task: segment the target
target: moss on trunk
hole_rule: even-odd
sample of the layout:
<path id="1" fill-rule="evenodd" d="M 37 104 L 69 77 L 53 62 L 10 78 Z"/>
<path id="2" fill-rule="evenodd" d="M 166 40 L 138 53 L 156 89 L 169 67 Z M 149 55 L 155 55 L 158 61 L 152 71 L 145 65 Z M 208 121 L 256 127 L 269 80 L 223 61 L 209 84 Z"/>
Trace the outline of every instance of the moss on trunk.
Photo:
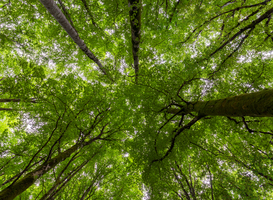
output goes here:
<path id="1" fill-rule="evenodd" d="M 196 112 L 200 115 L 209 116 L 228 116 L 239 117 L 243 116 L 262 117 L 273 117 L 273 88 L 268 90 L 263 90 L 259 92 L 252 93 L 239 95 L 237 96 L 229 97 L 222 99 L 206 101 L 193 102 L 186 106 L 181 109 L 177 109 L 171 108 L 167 111 L 174 114 L 178 113 L 179 115 L 184 114 L 191 112 Z"/>
<path id="2" fill-rule="evenodd" d="M 1 192 L 0 193 L 0 200 L 11 200 L 15 198 L 15 197 L 19 195 L 27 189 L 38 179 L 50 170 L 52 169 L 58 164 L 67 158 L 80 147 L 80 144 L 76 144 L 67 150 L 61 153 L 55 157 L 49 160 L 47 161 L 49 162 L 44 163 L 28 174 L 13 184 L 6 188 Z"/>

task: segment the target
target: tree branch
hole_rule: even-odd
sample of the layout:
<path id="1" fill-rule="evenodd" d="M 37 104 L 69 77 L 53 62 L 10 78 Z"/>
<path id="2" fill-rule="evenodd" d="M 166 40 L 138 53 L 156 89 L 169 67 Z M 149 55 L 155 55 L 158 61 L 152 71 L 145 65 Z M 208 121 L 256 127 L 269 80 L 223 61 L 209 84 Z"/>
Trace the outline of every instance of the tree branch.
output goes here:
<path id="1" fill-rule="evenodd" d="M 187 124 L 178 130 L 175 135 L 171 141 L 171 145 L 167 151 L 164 156 L 158 159 L 153 160 L 151 164 L 154 162 L 161 161 L 167 157 L 171 152 L 174 147 L 175 143 L 175 139 L 186 129 L 190 129 L 190 127 L 194 124 L 200 119 L 204 116 L 198 116 L 196 117 Z"/>
<path id="2" fill-rule="evenodd" d="M 176 12 L 176 10 L 180 2 L 180 0 L 178 0 L 175 5 L 173 9 L 173 11 L 170 16 L 169 18 L 169 22 L 170 24 L 171 23 L 175 12 Z M 169 24 L 165 27 L 167 28 L 165 29 L 168 29 L 169 25 Z"/>

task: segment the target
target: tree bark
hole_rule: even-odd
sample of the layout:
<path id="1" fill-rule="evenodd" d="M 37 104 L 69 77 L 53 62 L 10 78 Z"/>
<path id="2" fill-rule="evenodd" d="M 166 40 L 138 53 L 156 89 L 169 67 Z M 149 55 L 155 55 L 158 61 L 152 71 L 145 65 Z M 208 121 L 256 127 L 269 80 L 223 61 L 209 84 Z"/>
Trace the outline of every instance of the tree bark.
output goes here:
<path id="1" fill-rule="evenodd" d="M 19 99 L 0 99 L 0 103 L 4 103 L 15 102 L 20 102 L 23 100 Z M 14 109 L 10 108 L 0 108 L 0 111 L 14 111 Z M 30 102 L 33 103 L 37 103 L 36 99 L 34 98 L 30 98 L 29 100 L 25 100 Z"/>
<path id="2" fill-rule="evenodd" d="M 106 71 L 105 67 L 103 66 L 99 60 L 89 49 L 84 42 L 79 36 L 77 32 L 74 28 L 69 22 L 65 16 L 53 0 L 40 0 L 40 1 L 48 11 L 57 21 L 64 29 L 72 39 L 87 56 L 96 63 L 102 72 L 106 75 L 112 80 L 112 79 Z"/>
<path id="3" fill-rule="evenodd" d="M 181 109 L 171 108 L 167 109 L 168 113 L 176 114 L 178 115 L 187 114 L 191 112 L 196 112 L 202 116 L 221 116 L 240 117 L 244 116 L 259 117 L 273 117 L 273 89 L 267 89 L 261 91 L 252 93 L 239 95 L 237 96 L 229 97 L 222 99 L 208 101 L 204 101 L 192 102 L 185 106 L 181 104 Z"/>
<path id="4" fill-rule="evenodd" d="M 26 190 L 38 179 L 50 170 L 54 168 L 56 165 L 60 163 L 67 158 L 71 156 L 71 154 L 78 150 L 78 149 L 88 145 L 100 138 L 99 136 L 97 137 L 92 139 L 87 142 L 75 144 L 75 145 L 51 159 L 41 165 L 13 184 L 6 188 L 2 191 L 0 193 L 0 200 L 11 200 L 15 198 L 15 197 L 19 195 Z"/>
<path id="5" fill-rule="evenodd" d="M 0 103 L 14 102 L 21 102 L 21 99 L 0 99 Z M 30 98 L 29 102 L 34 103 L 36 103 L 36 99 L 34 98 Z"/>
<path id="6" fill-rule="evenodd" d="M 130 9 L 129 13 L 131 28 L 132 47 L 132 50 L 134 62 L 134 67 L 135 71 L 136 81 L 137 82 L 139 67 L 139 58 L 138 54 L 139 50 L 139 46 L 141 37 L 141 14 L 142 4 L 141 0 L 130 0 L 128 1 Z"/>
<path id="7" fill-rule="evenodd" d="M 12 111 L 14 109 L 10 108 L 0 108 L 0 111 Z"/>

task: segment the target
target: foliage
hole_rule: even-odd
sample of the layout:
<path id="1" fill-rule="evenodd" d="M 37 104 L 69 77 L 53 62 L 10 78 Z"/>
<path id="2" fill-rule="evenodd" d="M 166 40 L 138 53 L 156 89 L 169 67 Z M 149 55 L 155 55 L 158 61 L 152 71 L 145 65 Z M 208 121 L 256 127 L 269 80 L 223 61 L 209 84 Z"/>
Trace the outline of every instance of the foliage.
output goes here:
<path id="1" fill-rule="evenodd" d="M 169 113 L 168 108 L 180 108 L 193 102 L 214 100 L 258 91 L 272 87 L 273 79 L 272 67 L 273 25 L 271 18 L 273 11 L 273 4 L 271 0 L 204 1 L 188 0 L 130 1 L 118 0 L 32 1 L 18 0 L 14 1 L 4 0 L 0 3 L 0 88 L 1 92 L 0 107 L 0 173 L 1 195 L 33 173 L 34 183 L 11 198 L 20 199 L 201 199 L 273 199 L 272 160 L 273 156 L 272 139 L 273 134 L 272 117 L 261 117 L 199 116 L 197 112 L 183 115 Z M 79 37 L 101 63 L 106 73 L 100 72 L 101 68 L 95 60 L 90 59 L 68 32 L 58 23 L 41 2 L 52 2 L 56 4 Z M 52 166 L 47 164 L 59 155 L 63 158 Z M 134 31 L 140 31 L 135 39 Z"/>

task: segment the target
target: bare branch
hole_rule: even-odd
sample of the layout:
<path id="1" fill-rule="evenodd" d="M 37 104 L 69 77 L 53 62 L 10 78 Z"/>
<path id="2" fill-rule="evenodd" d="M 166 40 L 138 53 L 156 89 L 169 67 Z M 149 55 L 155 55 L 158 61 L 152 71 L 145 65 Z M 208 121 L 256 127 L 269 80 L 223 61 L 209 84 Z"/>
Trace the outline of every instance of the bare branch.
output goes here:
<path id="1" fill-rule="evenodd" d="M 175 5 L 171 14 L 170 13 L 169 22 L 170 23 L 171 23 L 175 12 L 176 12 L 176 10 L 180 2 L 180 0 L 178 0 Z M 168 29 L 169 24 L 166 26 L 166 29 Z"/>
<path id="2" fill-rule="evenodd" d="M 10 0 L 9 1 L 9 2 L 3 5 L 2 8 L 2 9 L 6 6 L 12 5 L 11 4 Z"/>
<path id="3" fill-rule="evenodd" d="M 214 200 L 213 189 L 212 176 L 208 163 L 207 166 L 209 172 L 210 180 L 211 192 L 211 196 L 212 200 Z"/>
<path id="4" fill-rule="evenodd" d="M 198 116 L 196 117 L 187 124 L 178 130 L 173 138 L 171 142 L 171 145 L 163 157 L 158 159 L 153 160 L 151 164 L 154 162 L 161 161 L 167 157 L 171 152 L 174 147 L 175 143 L 175 140 L 180 134 L 181 133 L 186 129 L 188 129 L 200 119 L 204 116 Z"/>
<path id="5" fill-rule="evenodd" d="M 11 111 L 15 109 L 9 108 L 0 108 L 0 111 Z"/>
<path id="6" fill-rule="evenodd" d="M 246 122 L 244 117 L 242 117 L 243 122 L 245 126 L 245 127 L 249 133 L 251 133 L 256 132 L 264 134 L 271 135 L 273 136 L 273 133 L 269 132 L 259 131 L 257 131 L 250 129 L 248 125 L 247 126 L 247 122 Z"/>
<path id="7" fill-rule="evenodd" d="M 244 32 L 247 30 L 253 30 L 257 24 L 258 24 L 263 21 L 263 20 L 268 18 L 273 12 L 273 8 L 270 9 L 261 16 L 255 20 L 250 24 L 241 29 L 229 39 L 223 44 L 213 52 L 209 55 L 212 56 L 227 45 L 229 43 L 239 36 Z"/>
<path id="8" fill-rule="evenodd" d="M 184 193 L 184 195 L 185 195 L 187 200 L 190 200 L 190 197 L 185 188 L 183 184 L 176 173 L 174 169 L 172 170 L 176 180 L 177 180 Z"/>

